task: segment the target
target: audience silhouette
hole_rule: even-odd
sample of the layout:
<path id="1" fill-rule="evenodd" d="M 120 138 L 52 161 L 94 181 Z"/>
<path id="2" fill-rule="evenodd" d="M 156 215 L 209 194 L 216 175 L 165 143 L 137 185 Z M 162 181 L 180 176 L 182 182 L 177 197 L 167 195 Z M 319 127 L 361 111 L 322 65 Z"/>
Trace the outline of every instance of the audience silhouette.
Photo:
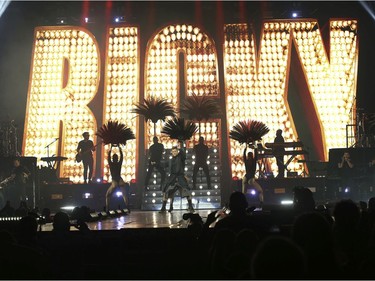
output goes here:
<path id="1" fill-rule="evenodd" d="M 251 261 L 250 274 L 252 279 L 287 279 L 292 280 L 307 279 L 307 261 L 305 255 L 298 245 L 289 238 L 280 236 L 269 236 L 260 242 L 260 243 L 255 252 Z"/>
<path id="2" fill-rule="evenodd" d="M 230 213 L 226 216 L 219 220 L 215 225 L 215 229 L 222 229 L 227 228 L 232 230 L 236 232 L 236 233 L 240 231 L 245 228 L 252 229 L 256 231 L 265 231 L 264 226 L 261 221 L 251 214 L 249 214 L 247 210 L 248 204 L 247 200 L 245 195 L 241 192 L 236 191 L 231 194 L 229 201 L 229 205 Z"/>
<path id="3" fill-rule="evenodd" d="M 331 225 L 324 216 L 317 212 L 313 212 L 309 213 L 305 213 L 297 217 L 293 225 L 291 237 L 302 249 L 306 255 L 308 268 L 308 276 L 313 279 L 335 279 L 339 276 L 338 267 L 335 260 L 334 244 Z"/>
<path id="4" fill-rule="evenodd" d="M 162 254 L 161 259 L 152 266 L 152 272 L 157 279 L 179 279 L 184 277 L 195 279 L 331 279 L 375 279 L 375 197 L 369 199 L 368 203 L 349 200 L 341 200 L 332 205 L 332 214 L 329 207 L 321 204 L 316 207 L 313 193 L 305 187 L 295 187 L 294 192 L 294 203 L 287 220 L 269 211 L 249 209 L 245 195 L 240 192 L 234 192 L 230 195 L 228 207 L 211 213 L 204 219 L 198 213 L 185 213 L 183 219 L 187 221 L 187 229 L 183 232 L 166 228 L 157 235 L 151 235 L 151 231 L 144 231 L 140 238 L 138 232 L 127 230 L 121 234 L 90 231 L 86 222 L 90 220 L 90 209 L 85 206 L 75 208 L 70 216 L 63 211 L 52 215 L 46 207 L 42 212 L 43 216 L 38 214 L 38 209 L 29 212 L 26 204 L 20 203 L 19 214 L 25 215 L 7 231 L 0 230 L 0 271 L 3 279 L 103 279 L 106 271 L 112 279 L 146 278 L 150 274 L 141 270 L 146 255 L 157 252 Z M 17 213 L 8 202 L 1 211 L 1 216 Z M 38 224 L 52 222 L 53 231 L 38 231 Z M 180 260 L 182 264 L 190 266 L 193 270 L 185 274 L 176 267 Z M 167 261 L 173 269 L 166 274 L 160 267 L 162 261 Z M 105 267 L 100 267 L 104 257 L 112 255 L 113 259 L 105 260 Z M 135 257 L 130 260 L 122 259 L 123 255 Z M 125 266 L 125 270 L 115 270 L 119 266 Z M 2 229 L 7 228 L 6 223 L 1 223 Z M 160 247 L 157 241 L 169 247 Z M 180 251 L 180 245 L 184 245 L 184 251 Z M 105 270 L 109 265 L 111 273 Z"/>

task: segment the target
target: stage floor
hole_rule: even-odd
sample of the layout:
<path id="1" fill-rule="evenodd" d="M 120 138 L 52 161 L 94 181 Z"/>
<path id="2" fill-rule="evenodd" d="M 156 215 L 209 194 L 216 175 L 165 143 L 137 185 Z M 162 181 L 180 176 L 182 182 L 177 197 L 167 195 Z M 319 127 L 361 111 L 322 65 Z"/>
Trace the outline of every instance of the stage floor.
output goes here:
<path id="1" fill-rule="evenodd" d="M 187 221 L 183 219 L 183 214 L 188 213 L 186 210 L 175 210 L 172 212 L 160 213 L 157 211 L 142 211 L 134 210 L 129 214 L 121 216 L 109 218 L 87 223 L 90 230 L 98 231 L 103 230 L 117 230 L 133 228 L 187 228 Z M 214 208 L 209 210 L 197 210 L 195 213 L 199 214 L 205 223 L 207 215 L 214 211 Z M 52 231 L 53 228 L 52 223 L 48 223 L 41 226 L 41 231 Z M 71 231 L 78 231 L 77 227 L 71 226 Z"/>

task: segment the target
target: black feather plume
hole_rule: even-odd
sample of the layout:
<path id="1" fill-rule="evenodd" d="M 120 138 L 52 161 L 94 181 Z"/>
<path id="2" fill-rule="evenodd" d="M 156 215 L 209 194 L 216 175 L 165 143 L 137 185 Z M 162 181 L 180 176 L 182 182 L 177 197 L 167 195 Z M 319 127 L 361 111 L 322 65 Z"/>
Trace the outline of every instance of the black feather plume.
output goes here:
<path id="1" fill-rule="evenodd" d="M 229 137 L 234 140 L 238 141 L 240 144 L 244 143 L 249 144 L 261 140 L 263 136 L 269 132 L 269 128 L 263 123 L 259 121 L 253 120 L 243 120 L 245 121 L 240 121 L 234 126 L 233 127 L 229 134 Z"/>
<path id="2" fill-rule="evenodd" d="M 131 129 L 129 128 L 124 124 L 117 121 L 111 121 L 111 120 L 106 123 L 108 124 L 103 124 L 101 128 L 99 128 L 96 134 L 98 136 L 102 139 L 104 144 L 108 144 L 119 145 L 121 144 L 126 145 L 127 140 L 135 139 L 135 136 Z"/>
<path id="3" fill-rule="evenodd" d="M 198 129 L 195 123 L 194 123 L 190 121 L 186 121 L 182 118 L 174 117 L 176 118 L 171 119 L 167 121 L 166 122 L 161 131 L 161 133 L 162 133 L 168 136 L 172 139 L 176 139 L 180 141 L 189 140 Z"/>

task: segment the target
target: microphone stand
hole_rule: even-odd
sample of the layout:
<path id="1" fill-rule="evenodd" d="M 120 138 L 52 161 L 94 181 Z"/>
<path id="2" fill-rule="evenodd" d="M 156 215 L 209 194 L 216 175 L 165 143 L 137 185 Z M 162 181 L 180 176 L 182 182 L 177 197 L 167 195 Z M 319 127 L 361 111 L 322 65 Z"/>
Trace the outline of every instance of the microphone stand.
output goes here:
<path id="1" fill-rule="evenodd" d="M 51 145 L 56 142 L 59 138 L 55 138 L 55 140 L 54 140 L 45 147 L 46 149 L 47 147 L 47 157 L 49 157 L 49 149 L 50 145 Z"/>
<path id="2" fill-rule="evenodd" d="M 56 142 L 59 138 L 55 138 L 55 140 L 54 140 L 45 147 L 47 150 L 47 157 L 49 157 L 49 149 L 50 145 L 51 145 Z M 48 164 L 50 168 L 53 168 L 53 166 L 49 160 L 48 163 Z"/>

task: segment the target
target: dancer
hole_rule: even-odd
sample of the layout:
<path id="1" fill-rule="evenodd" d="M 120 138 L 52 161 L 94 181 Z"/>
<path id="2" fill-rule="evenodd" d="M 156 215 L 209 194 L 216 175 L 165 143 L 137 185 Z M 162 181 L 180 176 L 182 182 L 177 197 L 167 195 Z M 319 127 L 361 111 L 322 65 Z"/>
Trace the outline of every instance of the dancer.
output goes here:
<path id="1" fill-rule="evenodd" d="M 148 169 L 145 180 L 145 189 L 148 190 L 148 184 L 152 173 L 154 168 L 158 170 L 161 175 L 160 191 L 161 190 L 164 183 L 166 175 L 164 168 L 161 163 L 162 155 L 164 151 L 164 145 L 158 142 L 158 138 L 156 136 L 154 137 L 153 138 L 153 144 L 150 146 L 149 151 L 150 158 L 149 159 Z"/>
<path id="2" fill-rule="evenodd" d="M 92 183 L 92 178 L 94 161 L 93 156 L 93 151 L 95 151 L 95 147 L 93 141 L 89 139 L 90 135 L 89 132 L 84 132 L 82 135 L 84 139 L 79 142 L 78 145 L 77 150 L 76 161 L 78 162 L 82 161 L 84 170 L 83 172 L 84 182 L 85 184 L 90 183 Z"/>
<path id="3" fill-rule="evenodd" d="M 129 211 L 130 212 L 128 201 L 127 193 L 130 187 L 129 184 L 124 181 L 121 176 L 121 171 L 123 160 L 123 154 L 122 150 L 120 146 L 114 145 L 111 144 L 111 148 L 109 152 L 108 153 L 108 161 L 110 169 L 112 180 L 112 182 L 106 193 L 106 210 L 108 213 L 109 209 L 109 201 L 111 196 L 117 187 L 121 189 L 123 199 L 126 207 Z M 120 159 L 119 159 L 117 154 L 116 153 L 111 156 L 113 147 L 118 147 L 120 154 Z"/>
<path id="4" fill-rule="evenodd" d="M 257 160 L 258 153 L 256 148 L 254 148 L 255 156 L 253 152 L 248 152 L 247 156 L 246 157 L 247 145 L 244 150 L 243 156 L 243 160 L 245 165 L 246 173 L 243 178 L 242 183 L 242 191 L 245 195 L 246 191 L 246 184 L 248 184 L 252 186 L 257 190 L 260 203 L 260 207 L 262 207 L 264 199 L 263 190 L 261 186 L 256 182 L 255 177 L 256 168 Z"/>
<path id="5" fill-rule="evenodd" d="M 204 143 L 204 139 L 201 135 L 199 138 L 199 142 L 198 144 L 194 146 L 195 158 L 195 162 L 193 170 L 193 189 L 196 189 L 196 182 L 197 172 L 201 166 L 205 174 L 207 182 L 207 188 L 210 189 L 211 187 L 211 183 L 207 161 L 208 153 L 208 146 Z"/>
<path id="6" fill-rule="evenodd" d="M 175 193 L 179 190 L 182 198 L 186 197 L 188 202 L 188 209 L 190 212 L 194 212 L 194 208 L 193 208 L 189 186 L 184 173 L 186 154 L 186 149 L 182 141 L 179 141 L 180 145 L 180 148 L 174 146 L 171 151 L 172 157 L 169 161 L 169 176 L 164 187 L 163 192 L 163 200 L 162 207 L 160 213 L 166 212 L 166 206 L 168 198 L 170 199 L 170 207 L 168 212 L 172 212 L 173 208 L 173 204 Z"/>

